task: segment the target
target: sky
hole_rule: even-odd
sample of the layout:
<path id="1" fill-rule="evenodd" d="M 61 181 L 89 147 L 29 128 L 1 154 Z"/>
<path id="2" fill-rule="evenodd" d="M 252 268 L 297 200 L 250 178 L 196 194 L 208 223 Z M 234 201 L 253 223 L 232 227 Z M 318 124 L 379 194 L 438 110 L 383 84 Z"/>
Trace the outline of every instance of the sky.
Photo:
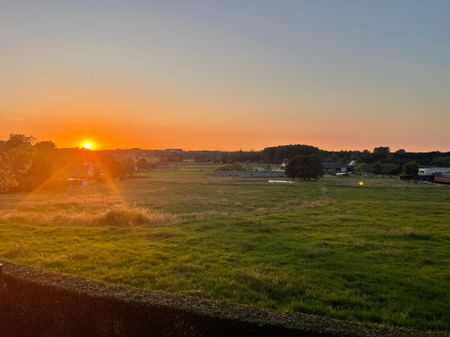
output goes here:
<path id="1" fill-rule="evenodd" d="M 0 140 L 14 132 L 32 135 L 39 140 L 54 140 L 60 148 L 76 146 L 84 139 L 91 139 L 101 148 L 182 148 L 186 149 L 249 150 L 284 144 L 310 144 L 329 150 L 352 149 L 362 150 L 382 146 L 413 151 L 450 150 L 450 0 L 236 0 L 218 1 L 208 0 L 48 1 L 0 0 Z"/>

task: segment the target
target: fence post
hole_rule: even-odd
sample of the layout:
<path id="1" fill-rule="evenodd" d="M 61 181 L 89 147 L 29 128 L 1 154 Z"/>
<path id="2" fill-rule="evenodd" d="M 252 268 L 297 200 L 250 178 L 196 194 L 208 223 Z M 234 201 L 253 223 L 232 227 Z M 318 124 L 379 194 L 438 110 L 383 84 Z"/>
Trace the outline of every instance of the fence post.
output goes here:
<path id="1" fill-rule="evenodd" d="M 4 282 L 3 265 L 4 264 L 0 263 L 0 290 L 3 290 L 6 286 L 5 282 Z"/>

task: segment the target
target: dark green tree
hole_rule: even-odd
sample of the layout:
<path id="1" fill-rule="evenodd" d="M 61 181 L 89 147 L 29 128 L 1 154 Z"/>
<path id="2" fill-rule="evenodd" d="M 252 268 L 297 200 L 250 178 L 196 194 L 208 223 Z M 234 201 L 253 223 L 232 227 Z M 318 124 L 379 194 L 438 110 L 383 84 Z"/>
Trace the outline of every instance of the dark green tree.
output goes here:
<path id="1" fill-rule="evenodd" d="M 375 148 L 374 148 L 372 156 L 375 161 L 382 161 L 386 160 L 390 152 L 390 148 L 388 147 L 377 147 Z"/>
<path id="2" fill-rule="evenodd" d="M 418 165 L 416 162 L 407 162 L 403 167 L 403 171 L 405 175 L 410 176 L 417 176 L 419 170 L 419 166 Z"/>
<path id="3" fill-rule="evenodd" d="M 396 175 L 400 174 L 401 170 L 399 165 L 390 163 L 382 163 L 381 166 L 381 174 L 384 175 Z"/>
<path id="4" fill-rule="evenodd" d="M 431 163 L 431 164 L 440 167 L 450 167 L 450 157 L 436 157 L 435 159 L 434 157 Z"/>
<path id="5" fill-rule="evenodd" d="M 310 155 L 315 154 L 319 155 L 321 150 L 316 147 L 308 145 L 296 144 L 294 145 L 287 145 L 265 148 L 262 152 L 262 156 L 263 160 L 267 163 L 274 163 L 281 164 L 284 159 L 291 159 L 299 155 Z"/>
<path id="6" fill-rule="evenodd" d="M 374 174 L 379 175 L 382 173 L 382 163 L 378 161 L 378 162 L 375 163 L 372 168 L 374 173 Z"/>
<path id="7" fill-rule="evenodd" d="M 304 180 L 318 179 L 323 176 L 323 172 L 319 155 L 309 154 L 311 155 L 300 155 L 293 158 L 289 161 L 286 167 L 286 175 L 290 178 L 294 179 L 298 178 Z"/>

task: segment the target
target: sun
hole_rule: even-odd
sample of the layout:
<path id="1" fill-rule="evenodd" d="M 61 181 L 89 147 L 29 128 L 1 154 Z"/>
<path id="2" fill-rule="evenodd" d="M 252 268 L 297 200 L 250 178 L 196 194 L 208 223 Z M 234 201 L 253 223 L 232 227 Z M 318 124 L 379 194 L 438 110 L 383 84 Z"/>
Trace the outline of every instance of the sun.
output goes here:
<path id="1" fill-rule="evenodd" d="M 81 142 L 80 147 L 80 148 L 88 150 L 92 150 L 96 147 L 93 141 L 89 140 L 85 140 Z"/>
<path id="2" fill-rule="evenodd" d="M 90 142 L 86 142 L 83 144 L 83 148 L 86 149 L 90 149 L 88 150 L 92 149 L 92 143 Z"/>

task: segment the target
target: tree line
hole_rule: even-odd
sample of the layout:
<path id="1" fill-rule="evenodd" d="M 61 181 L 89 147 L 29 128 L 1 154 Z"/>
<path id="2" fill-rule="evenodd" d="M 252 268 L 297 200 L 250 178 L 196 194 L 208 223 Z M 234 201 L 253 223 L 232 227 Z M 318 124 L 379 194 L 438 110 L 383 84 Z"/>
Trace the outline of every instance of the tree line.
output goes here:
<path id="1" fill-rule="evenodd" d="M 152 164 L 143 157 L 136 160 L 132 157 L 118 158 L 108 152 L 99 152 L 80 149 L 58 149 L 52 141 L 42 141 L 38 142 L 32 137 L 19 134 L 11 134 L 8 140 L 0 141 L 0 193 L 26 191 L 35 189 L 45 184 L 54 185 L 62 185 L 67 184 L 69 178 L 104 180 L 132 177 L 137 170 L 146 170 L 151 168 Z"/>
<path id="2" fill-rule="evenodd" d="M 347 164 L 351 161 L 355 161 L 357 171 L 377 174 L 396 175 L 400 174 L 411 175 L 416 174 L 419 166 L 427 166 L 450 167 L 450 152 L 408 152 L 404 150 L 391 151 L 387 146 L 376 147 L 371 151 L 326 151 L 310 145 L 298 144 L 284 145 L 266 148 L 261 151 L 213 151 L 151 150 L 135 149 L 107 151 L 91 151 L 80 149 L 58 149 L 52 141 L 37 141 L 32 137 L 19 134 L 11 134 L 7 140 L 0 140 L 0 192 L 32 190 L 45 183 L 63 183 L 70 177 L 89 178 L 101 180 L 132 177 L 136 171 L 144 171 L 152 168 L 156 165 L 147 158 L 155 158 L 162 163 L 174 161 L 192 160 L 198 162 L 207 162 L 228 164 L 249 162 L 253 163 L 280 164 L 284 162 L 292 162 L 286 172 L 295 172 L 294 163 L 302 163 L 303 167 L 309 167 L 311 173 L 314 166 L 316 174 L 309 176 L 313 179 L 318 177 L 322 173 L 317 168 L 317 163 L 329 162 L 341 164 Z"/>
<path id="3" fill-rule="evenodd" d="M 397 174 L 401 173 L 403 166 L 410 162 L 415 162 L 419 165 L 424 166 L 450 167 L 450 152 L 408 152 L 404 150 L 391 151 L 390 147 L 384 146 L 376 147 L 372 150 L 354 151 L 329 151 L 320 149 L 314 146 L 301 144 L 294 144 L 290 145 L 285 145 L 268 147 L 260 151 L 253 150 L 249 151 L 238 150 L 236 151 L 185 151 L 175 154 L 169 153 L 163 150 L 120 150 L 127 154 L 130 151 L 141 151 L 136 153 L 158 157 L 163 161 L 174 161 L 193 160 L 199 162 L 206 162 L 226 164 L 249 162 L 249 163 L 280 164 L 293 158 L 299 155 L 310 155 L 314 154 L 320 157 L 321 162 L 325 162 L 343 164 L 347 164 L 354 160 L 359 164 L 361 169 L 369 171 L 376 174 Z"/>

